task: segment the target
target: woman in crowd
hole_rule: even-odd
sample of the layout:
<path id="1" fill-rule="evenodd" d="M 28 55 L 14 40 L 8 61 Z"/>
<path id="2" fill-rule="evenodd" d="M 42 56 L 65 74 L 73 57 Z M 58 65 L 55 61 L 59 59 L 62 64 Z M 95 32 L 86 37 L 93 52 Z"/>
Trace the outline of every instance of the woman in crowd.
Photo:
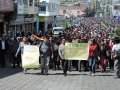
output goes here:
<path id="1" fill-rule="evenodd" d="M 20 52 L 21 54 L 21 58 L 22 58 L 24 51 L 24 46 L 29 45 L 31 44 L 28 42 L 27 43 L 27 38 L 25 37 L 23 37 L 21 42 L 20 43 L 17 51 L 15 55 L 17 57 Z M 24 68 L 24 72 L 26 75 L 26 68 Z"/>
<path id="2" fill-rule="evenodd" d="M 95 39 L 91 40 L 90 39 L 89 45 L 90 43 L 89 48 L 89 60 L 88 58 L 89 62 L 89 65 L 90 75 L 94 76 L 96 71 L 95 68 L 96 70 L 95 65 L 96 67 L 96 62 L 98 55 L 98 46 L 95 40 Z"/>

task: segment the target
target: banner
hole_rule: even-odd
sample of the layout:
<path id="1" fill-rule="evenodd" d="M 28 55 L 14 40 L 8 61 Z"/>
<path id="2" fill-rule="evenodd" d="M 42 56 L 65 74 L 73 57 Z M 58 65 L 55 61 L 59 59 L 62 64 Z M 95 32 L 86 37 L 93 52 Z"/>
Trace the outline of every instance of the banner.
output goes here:
<path id="1" fill-rule="evenodd" d="M 39 51 L 39 47 L 37 46 L 28 45 L 24 46 L 24 52 L 22 58 L 22 67 L 25 68 L 39 68 L 40 64 L 39 66 L 39 54 L 40 56 Z"/>
<path id="2" fill-rule="evenodd" d="M 89 55 L 89 48 L 88 43 L 66 43 L 65 46 L 65 59 L 68 60 L 87 60 Z"/>

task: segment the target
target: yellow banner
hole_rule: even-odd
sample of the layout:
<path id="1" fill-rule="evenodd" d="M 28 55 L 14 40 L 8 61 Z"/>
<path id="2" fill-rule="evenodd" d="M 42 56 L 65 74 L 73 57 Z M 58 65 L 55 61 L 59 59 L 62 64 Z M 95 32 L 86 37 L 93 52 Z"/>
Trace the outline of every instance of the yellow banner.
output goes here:
<path id="1" fill-rule="evenodd" d="M 37 46 L 27 45 L 25 46 L 24 47 L 24 52 L 22 58 L 22 67 L 25 68 L 39 68 L 40 64 L 39 66 L 39 47 Z"/>
<path id="2" fill-rule="evenodd" d="M 89 55 L 89 48 L 88 43 L 66 43 L 65 46 L 65 59 L 68 60 L 87 60 Z"/>

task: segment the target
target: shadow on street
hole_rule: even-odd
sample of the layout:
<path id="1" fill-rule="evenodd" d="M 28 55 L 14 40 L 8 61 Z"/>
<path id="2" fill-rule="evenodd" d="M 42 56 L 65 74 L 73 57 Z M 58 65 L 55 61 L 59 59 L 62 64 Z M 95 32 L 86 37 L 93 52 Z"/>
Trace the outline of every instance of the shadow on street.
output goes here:
<path id="1" fill-rule="evenodd" d="M 22 72 L 22 68 L 13 68 L 15 69 L 11 68 L 0 68 L 0 79 L 10 76 L 16 74 L 20 72 Z"/>

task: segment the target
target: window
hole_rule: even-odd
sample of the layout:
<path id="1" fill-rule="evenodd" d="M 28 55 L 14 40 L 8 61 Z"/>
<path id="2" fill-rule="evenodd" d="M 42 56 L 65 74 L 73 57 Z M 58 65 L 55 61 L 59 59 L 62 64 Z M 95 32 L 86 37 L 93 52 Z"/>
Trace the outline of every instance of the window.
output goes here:
<path id="1" fill-rule="evenodd" d="M 18 3 L 21 5 L 23 5 L 23 0 L 19 0 Z"/>
<path id="2" fill-rule="evenodd" d="M 114 10 L 120 10 L 120 6 L 116 6 L 118 5 L 114 6 Z"/>
<path id="3" fill-rule="evenodd" d="M 38 0 L 34 0 L 34 6 L 38 6 Z"/>
<path id="4" fill-rule="evenodd" d="M 29 0 L 29 6 L 33 6 L 33 0 Z"/>
<path id="5" fill-rule="evenodd" d="M 51 11 L 51 7 L 49 2 L 48 7 L 48 11 Z"/>
<path id="6" fill-rule="evenodd" d="M 39 11 L 46 11 L 46 6 L 42 5 L 44 6 L 41 5 L 39 9 L 41 10 Z"/>
<path id="7" fill-rule="evenodd" d="M 24 5 L 28 5 L 28 0 L 22 0 L 24 1 Z"/>

